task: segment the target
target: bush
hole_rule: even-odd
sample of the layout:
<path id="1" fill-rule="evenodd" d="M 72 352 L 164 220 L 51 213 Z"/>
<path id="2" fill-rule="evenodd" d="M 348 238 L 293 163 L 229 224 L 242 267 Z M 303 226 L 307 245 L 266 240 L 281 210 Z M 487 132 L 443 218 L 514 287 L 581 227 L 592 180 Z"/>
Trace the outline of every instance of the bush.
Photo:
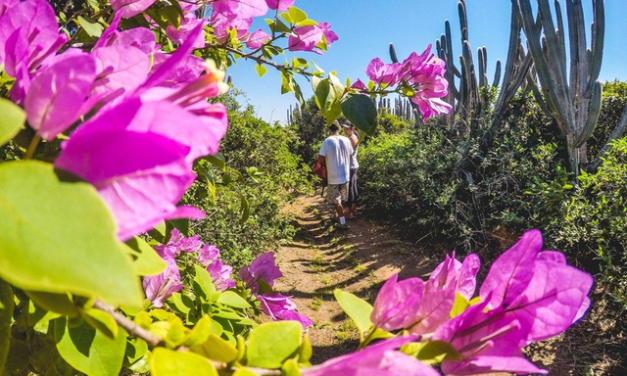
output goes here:
<path id="1" fill-rule="evenodd" d="M 627 304 L 627 138 L 612 141 L 612 147 L 598 171 L 593 174 L 584 174 L 580 176 L 580 186 L 569 199 L 568 204 L 560 216 L 552 218 L 549 228 L 549 235 L 557 245 L 575 252 L 580 255 L 594 256 L 599 261 L 598 270 L 612 288 L 615 296 Z M 595 267 L 594 263 L 587 262 L 588 268 Z"/>

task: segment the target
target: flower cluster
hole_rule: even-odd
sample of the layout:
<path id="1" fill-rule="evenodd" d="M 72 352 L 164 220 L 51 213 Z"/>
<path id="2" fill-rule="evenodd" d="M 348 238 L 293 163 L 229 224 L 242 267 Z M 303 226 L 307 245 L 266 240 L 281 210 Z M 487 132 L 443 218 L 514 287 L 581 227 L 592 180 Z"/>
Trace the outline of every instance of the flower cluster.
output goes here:
<path id="1" fill-rule="evenodd" d="M 261 310 L 275 321 L 287 320 L 298 321 L 305 328 L 313 325 L 313 321 L 305 315 L 298 313 L 296 305 L 291 301 L 291 297 L 275 293 L 271 291 L 260 293 L 262 283 L 272 288 L 275 280 L 283 276 L 275 261 L 272 251 L 259 255 L 249 266 L 243 266 L 239 273 L 239 278 L 245 283 L 245 287 L 253 292 L 257 297 L 261 304 Z"/>
<path id="2" fill-rule="evenodd" d="M 199 264 L 206 268 L 217 290 L 224 291 L 235 286 L 235 281 L 230 279 L 233 269 L 230 265 L 225 265 L 220 258 L 219 250 L 213 245 L 204 245 L 197 235 L 190 237 L 183 237 L 178 229 L 172 229 L 170 240 L 165 244 L 160 245 L 154 248 L 167 265 L 165 271 L 158 275 L 144 277 L 143 286 L 147 298 L 152 302 L 153 306 L 158 308 L 162 307 L 165 301 L 174 293 L 182 290 L 181 276 L 177 265 L 176 256 L 182 254 L 191 254 L 195 253 Z"/>
<path id="3" fill-rule="evenodd" d="M 426 283 L 414 277 L 399 282 L 397 275 L 392 276 L 384 285 L 377 296 L 371 318 L 374 327 L 389 331 L 405 330 L 418 337 L 450 343 L 459 355 L 456 360 L 445 360 L 440 367 L 446 375 L 470 375 L 494 372 L 511 372 L 519 374 L 536 373 L 545 374 L 545 370 L 540 369 L 523 357 L 522 349 L 530 343 L 547 339 L 560 334 L 583 316 L 590 305 L 588 295 L 593 283 L 592 276 L 567 264 L 563 254 L 555 251 L 542 251 L 542 235 L 538 230 L 526 232 L 517 243 L 494 262 L 475 299 L 476 275 L 480 266 L 477 255 L 470 255 L 460 262 L 453 255 L 449 257 L 434 270 Z M 402 366 L 405 361 L 401 359 L 397 362 L 386 363 L 386 367 Z M 343 367 L 355 367 L 351 362 Z M 385 354 L 378 354 L 377 361 Z M 453 308 L 461 306 L 459 311 Z M 336 363 L 332 368 L 340 367 Z"/>
<path id="4" fill-rule="evenodd" d="M 404 88 L 403 92 L 410 94 L 412 102 L 418 106 L 425 122 L 430 117 L 451 112 L 452 106 L 441 99 L 448 95 L 448 82 L 444 77 L 446 70 L 444 61 L 431 54 L 431 44 L 421 55 L 415 52 L 402 62 L 386 64 L 379 58 L 375 58 L 369 63 L 366 72 L 371 81 L 376 84 L 391 87 L 398 85 Z M 358 89 L 365 89 L 365 85 L 359 80 L 352 86 Z"/>
<path id="5" fill-rule="evenodd" d="M 58 26 L 52 6 L 45 0 L 20 1 L 4 2 L 0 18 L 0 62 L 4 63 L 7 74 L 16 79 L 10 94 L 16 103 L 23 105 L 30 125 L 40 138 L 51 141 L 64 132 L 71 133 L 55 163 L 56 167 L 71 172 L 94 185 L 112 212 L 118 225 L 118 237 L 124 241 L 151 228 L 164 219 L 183 218 L 202 218 L 205 214 L 196 208 L 175 206 L 196 177 L 192 170 L 194 160 L 201 156 L 216 153 L 227 126 L 226 108 L 220 104 L 208 104 L 205 99 L 227 91 L 222 74 L 210 61 L 206 63 L 191 54 L 197 39 L 203 35 L 202 23 L 196 26 L 173 54 L 160 52 L 151 30 L 142 27 L 121 31 L 117 29 L 124 12 L 118 12 L 108 28 L 89 52 L 71 47 L 57 54 L 68 38 L 58 32 Z M 72 131 L 72 126 L 87 113 L 92 117 Z"/>
<path id="6" fill-rule="evenodd" d="M 233 35 L 251 50 L 256 50 L 272 40 L 273 36 L 261 29 L 251 32 L 251 27 L 255 18 L 266 16 L 269 11 L 278 12 L 283 12 L 293 5 L 296 0 L 216 0 L 210 2 L 210 13 L 207 24 L 212 28 L 213 36 L 218 43 L 227 43 Z M 328 23 L 314 23 L 295 27 L 288 40 L 288 50 L 293 51 L 310 51 L 321 54 L 322 46 L 327 46 L 338 40 L 337 34 L 331 31 Z M 187 39 L 190 33 L 199 25 L 203 24 L 203 18 L 198 16 L 199 7 L 192 3 L 179 1 L 183 14 L 178 28 L 170 24 L 166 30 L 166 35 L 171 39 L 179 43 Z M 127 18 L 133 17 L 145 11 L 154 4 L 156 0 L 111 0 L 111 5 L 122 17 Z M 200 34 L 194 41 L 194 48 L 202 48 L 206 46 L 205 36 Z"/>

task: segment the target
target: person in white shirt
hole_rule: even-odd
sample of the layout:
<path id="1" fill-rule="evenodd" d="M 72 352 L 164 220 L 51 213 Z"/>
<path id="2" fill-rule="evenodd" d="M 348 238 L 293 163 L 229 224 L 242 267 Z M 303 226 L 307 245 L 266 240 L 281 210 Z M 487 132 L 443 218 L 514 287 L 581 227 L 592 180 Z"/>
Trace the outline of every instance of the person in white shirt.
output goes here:
<path id="1" fill-rule="evenodd" d="M 356 214 L 358 193 L 357 180 L 357 174 L 359 166 L 357 159 L 359 139 L 357 129 L 348 121 L 342 124 L 344 132 L 349 139 L 354 150 L 351 156 L 350 169 L 350 173 L 348 189 L 348 198 L 346 204 L 347 207 L 344 211 L 347 218 L 354 218 Z"/>
<path id="2" fill-rule="evenodd" d="M 343 229 L 347 229 L 346 219 L 342 203 L 348 199 L 348 184 L 350 176 L 350 163 L 351 157 L 354 151 L 351 143 L 349 139 L 339 134 L 340 124 L 335 120 L 329 127 L 329 136 L 322 143 L 319 153 L 318 162 L 326 165 L 328 186 L 327 195 L 327 200 L 335 209 L 339 218 L 339 228 Z"/>

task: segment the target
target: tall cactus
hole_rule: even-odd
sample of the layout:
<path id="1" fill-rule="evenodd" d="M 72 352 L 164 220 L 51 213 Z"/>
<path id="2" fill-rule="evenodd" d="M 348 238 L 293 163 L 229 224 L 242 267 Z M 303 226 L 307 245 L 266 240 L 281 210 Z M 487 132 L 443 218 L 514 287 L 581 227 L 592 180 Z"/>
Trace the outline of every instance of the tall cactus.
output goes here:
<path id="1" fill-rule="evenodd" d="M 501 82 L 502 67 L 500 59 L 496 63 L 494 79 L 490 85 L 487 74 L 488 60 L 487 48 L 482 47 L 477 50 L 477 66 L 475 66 L 469 39 L 467 12 L 465 0 L 460 0 L 458 4 L 458 10 L 461 33 L 462 54 L 459 58 L 460 64 L 459 69 L 455 64 L 455 58 L 453 50 L 450 21 L 445 21 L 445 32 L 436 43 L 438 56 L 446 62 L 447 71 L 446 77 L 449 82 L 449 94 L 446 99 L 449 103 L 454 104 L 454 111 L 446 117 L 446 121 L 453 127 L 457 114 L 463 119 L 469 119 L 472 126 L 477 119 L 483 116 L 491 104 L 486 102 L 480 94 L 481 88 L 491 86 L 498 89 Z M 529 75 L 532 64 L 531 56 L 526 52 L 521 42 L 522 23 L 515 4 L 516 0 L 512 0 L 512 12 L 508 55 L 502 82 L 502 87 L 499 92 L 491 121 L 493 126 L 502 121 L 506 107 L 525 80 L 533 80 L 533 76 Z"/>
<path id="2" fill-rule="evenodd" d="M 566 138 L 571 169 L 577 175 L 581 166 L 587 163 L 586 143 L 594 131 L 601 110 L 602 90 L 601 84 L 598 80 L 602 62 L 605 27 L 605 17 L 604 0 L 592 0 L 593 8 L 593 17 L 591 47 L 587 48 L 584 14 L 581 0 L 566 0 L 566 12 L 568 24 L 569 54 L 567 58 L 565 28 L 560 0 L 554 0 L 555 18 L 551 12 L 551 7 L 548 0 L 537 0 L 541 25 L 534 22 L 530 0 L 517 0 L 515 4 L 522 20 L 522 24 L 548 109 Z"/>

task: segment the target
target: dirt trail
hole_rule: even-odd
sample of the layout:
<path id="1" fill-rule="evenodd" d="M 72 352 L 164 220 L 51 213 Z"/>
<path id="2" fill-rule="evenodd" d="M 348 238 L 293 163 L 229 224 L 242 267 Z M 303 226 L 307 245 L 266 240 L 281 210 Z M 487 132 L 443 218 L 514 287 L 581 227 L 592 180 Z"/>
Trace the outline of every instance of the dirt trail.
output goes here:
<path id="1" fill-rule="evenodd" d="M 383 282 L 395 273 L 399 273 L 399 279 L 414 277 L 425 277 L 444 256 L 444 251 L 435 251 L 426 245 L 419 246 L 399 240 L 387 227 L 362 217 L 347 221 L 351 227 L 347 232 L 334 229 L 326 205 L 318 192 L 315 196 L 301 197 L 286 210 L 298 223 L 300 230 L 293 242 L 280 248 L 276 255 L 284 275 L 274 286 L 277 291 L 292 296 L 300 311 L 313 319 L 316 323 L 308 332 L 314 348 L 313 364 L 354 350 L 358 343 L 358 332 L 334 299 L 333 290 L 340 288 L 372 302 Z"/>
<path id="2" fill-rule="evenodd" d="M 315 320 L 315 326 L 309 330 L 310 338 L 315 348 L 313 362 L 316 363 L 349 351 L 356 347 L 358 334 L 351 322 L 343 313 L 333 296 L 334 289 L 342 288 L 372 302 L 382 283 L 394 273 L 400 273 L 400 277 L 421 276 L 430 271 L 434 263 L 412 244 L 400 241 L 392 237 L 387 229 L 362 218 L 349 220 L 350 230 L 342 231 L 333 228 L 324 202 L 318 194 L 314 196 L 300 198 L 287 210 L 298 223 L 300 230 L 293 242 L 280 248 L 277 253 L 277 258 L 285 276 L 277 282 L 275 289 L 283 293 L 294 296 L 294 300 L 301 312 Z"/>

